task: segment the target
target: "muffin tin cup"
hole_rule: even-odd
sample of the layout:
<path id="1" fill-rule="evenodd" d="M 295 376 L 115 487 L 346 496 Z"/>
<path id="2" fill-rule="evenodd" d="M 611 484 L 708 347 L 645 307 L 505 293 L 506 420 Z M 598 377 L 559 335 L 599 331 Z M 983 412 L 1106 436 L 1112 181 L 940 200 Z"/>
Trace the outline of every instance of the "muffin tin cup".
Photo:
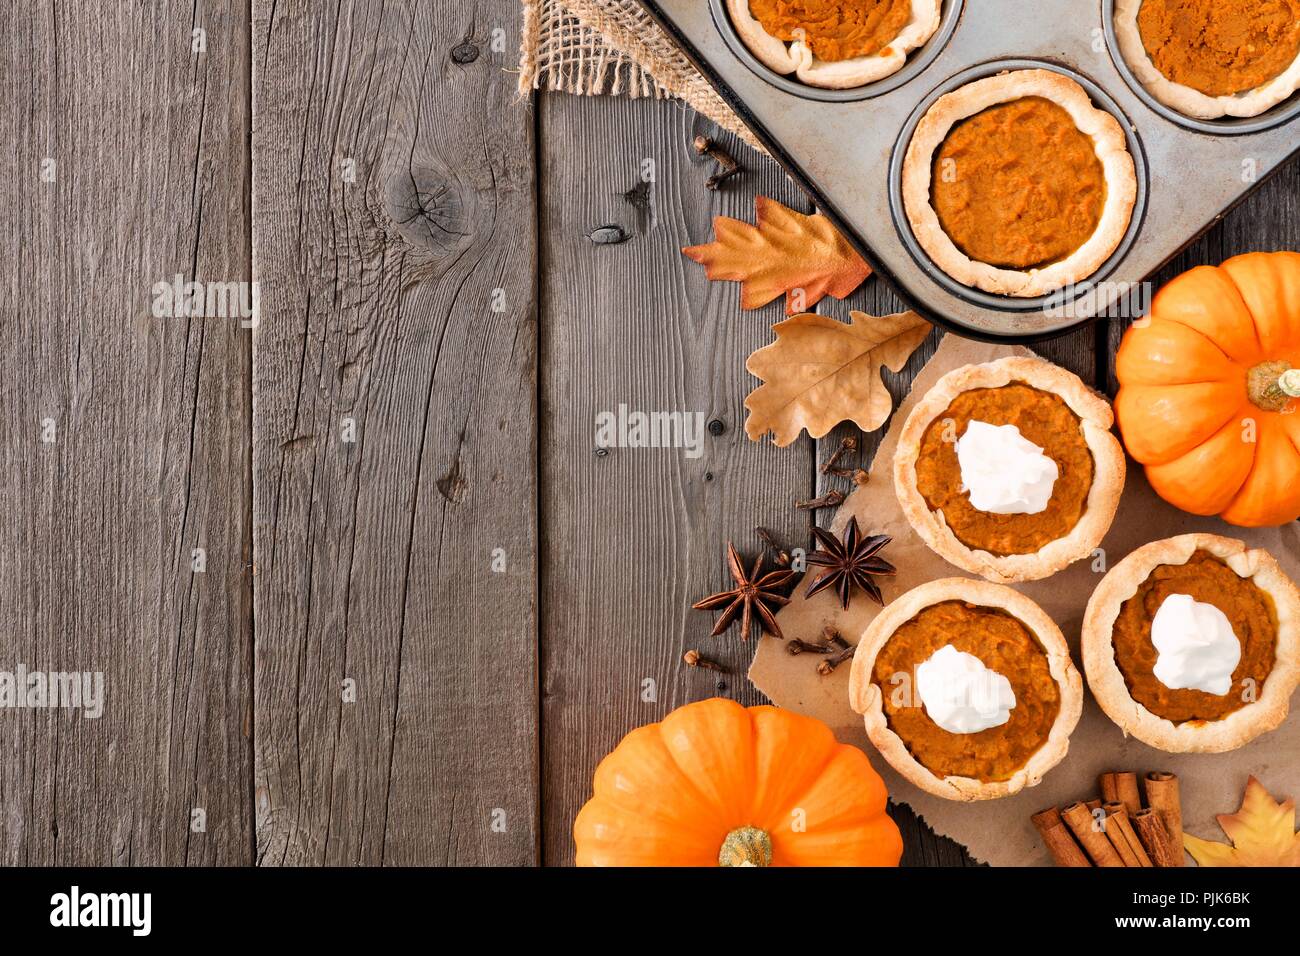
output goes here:
<path id="1" fill-rule="evenodd" d="M 1009 311 L 1034 311 L 1059 310 L 1094 293 L 1123 259 L 1140 231 L 1147 196 L 1147 166 L 1141 142 L 1134 128 L 1111 97 L 1098 85 L 1080 73 L 1050 61 L 1029 59 L 1006 59 L 975 65 L 948 78 L 925 97 L 909 116 L 893 148 L 889 174 L 890 208 L 900 239 L 918 265 L 955 296 L 986 309 Z M 935 265 L 916 239 L 906 214 L 902 191 L 903 169 L 906 153 L 916 126 L 939 98 L 967 84 L 999 73 L 1031 69 L 1045 69 L 1067 77 L 1083 87 L 1096 107 L 1112 114 L 1125 133 L 1128 151 L 1134 162 L 1137 191 L 1128 227 L 1117 248 L 1091 276 L 1060 290 L 1038 297 L 1015 297 L 989 293 L 957 281 Z"/>
<path id="2" fill-rule="evenodd" d="M 1059 336 L 1107 315 L 1125 319 L 1141 312 L 1151 293 L 1144 281 L 1300 150 L 1300 93 L 1254 120 L 1195 121 L 1172 113 L 1145 93 L 1120 55 L 1113 25 L 1113 0 L 1037 0 L 945 1 L 937 33 L 893 76 L 853 90 L 822 90 L 774 73 L 750 53 L 733 28 L 723 0 L 639 0 L 773 156 L 903 300 L 925 318 L 975 340 L 1032 342 Z M 926 109 L 945 92 L 993 72 L 1042 67 L 1070 77 L 1087 91 L 1095 106 L 1113 114 L 1125 131 L 1136 174 L 1137 197 L 1124 239 L 1104 264 L 1082 282 L 1034 299 L 990 294 L 957 282 L 936 266 L 915 239 L 901 203 L 901 167 L 913 130 Z"/>
<path id="3" fill-rule="evenodd" d="M 1300 115 L 1300 91 L 1256 117 L 1227 117 L 1219 119 L 1200 119 L 1187 116 L 1160 102 L 1143 87 L 1121 52 L 1114 22 L 1115 0 L 1102 0 L 1102 14 L 1107 46 L 1118 71 L 1132 91 L 1148 108 L 1168 120 L 1191 130 L 1214 135 L 1237 135 L 1261 132 L 1291 121 Z"/>
<path id="4" fill-rule="evenodd" d="M 776 88 L 796 96 L 824 102 L 848 102 L 866 99 L 885 94 L 910 82 L 922 73 L 939 54 L 954 32 L 960 17 L 964 0 L 944 0 L 939 25 L 934 35 L 921 47 L 911 53 L 903 67 L 895 73 L 878 81 L 849 89 L 824 89 L 808 85 L 791 76 L 782 75 L 766 65 L 751 52 L 735 29 L 726 6 L 726 0 L 708 0 L 715 25 L 729 48 L 751 71 Z"/>

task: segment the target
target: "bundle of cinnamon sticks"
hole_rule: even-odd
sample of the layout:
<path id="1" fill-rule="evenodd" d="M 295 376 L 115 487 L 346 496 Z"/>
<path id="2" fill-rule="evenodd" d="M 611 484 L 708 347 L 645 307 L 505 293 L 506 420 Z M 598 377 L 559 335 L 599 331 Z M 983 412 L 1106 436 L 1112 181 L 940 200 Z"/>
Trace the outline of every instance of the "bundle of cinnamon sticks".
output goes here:
<path id="1" fill-rule="evenodd" d="M 1136 771 L 1104 772 L 1099 778 L 1100 797 L 1073 803 L 1063 808 L 1051 807 L 1034 814 L 1032 820 L 1057 865 L 1073 867 L 1181 867 L 1184 860 L 1179 779 L 1174 774 L 1159 771 L 1147 773 L 1140 778 Z"/>

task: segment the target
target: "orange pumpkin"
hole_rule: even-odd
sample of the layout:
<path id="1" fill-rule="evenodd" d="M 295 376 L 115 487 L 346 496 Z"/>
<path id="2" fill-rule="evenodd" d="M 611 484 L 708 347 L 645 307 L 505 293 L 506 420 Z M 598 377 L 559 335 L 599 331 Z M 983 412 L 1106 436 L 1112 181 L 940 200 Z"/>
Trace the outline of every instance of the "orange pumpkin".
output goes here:
<path id="1" fill-rule="evenodd" d="M 887 791 L 862 750 L 838 743 L 823 722 L 770 706 L 745 708 L 731 700 L 715 698 L 679 707 L 660 722 L 632 730 L 600 764 L 594 775 L 594 795 L 580 811 L 574 825 L 578 866 L 897 866 L 903 848 L 900 833 L 885 811 Z"/>
<path id="2" fill-rule="evenodd" d="M 1120 388 L 1114 405 L 1127 451 L 1142 465 L 1155 492 L 1179 508 L 1198 515 L 1214 515 L 1239 526 L 1277 525 L 1300 518 L 1300 333 L 1300 252 L 1276 252 L 1239 255 L 1216 267 L 1198 266 L 1171 281 L 1155 296 L 1149 318 L 1126 331 L 1115 361 Z"/>

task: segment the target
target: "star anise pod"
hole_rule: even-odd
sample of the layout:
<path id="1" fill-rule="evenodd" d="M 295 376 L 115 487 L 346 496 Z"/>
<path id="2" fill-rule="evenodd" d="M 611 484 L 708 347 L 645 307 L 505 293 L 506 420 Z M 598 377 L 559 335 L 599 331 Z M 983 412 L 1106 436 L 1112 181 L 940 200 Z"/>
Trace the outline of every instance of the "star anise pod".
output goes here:
<path id="1" fill-rule="evenodd" d="M 876 553 L 892 540 L 888 535 L 861 536 L 856 517 L 852 517 L 842 541 L 823 529 L 814 527 L 813 533 L 821 548 L 808 554 L 806 558 L 807 564 L 826 568 L 805 592 L 808 597 L 828 588 L 835 587 L 842 607 L 846 609 L 855 586 L 863 591 L 877 603 L 884 605 L 881 592 L 872 575 L 893 575 L 896 571 L 895 567 Z"/>
<path id="2" fill-rule="evenodd" d="M 783 639 L 783 635 L 776 621 L 774 611 L 767 605 L 784 606 L 790 599 L 776 590 L 787 584 L 795 572 L 788 569 L 775 570 L 760 576 L 764 556 L 761 552 L 751 571 L 747 573 L 733 544 L 728 543 L 728 564 L 736 586 L 729 590 L 710 595 L 693 604 L 692 608 L 702 610 L 726 606 L 710 634 L 717 636 L 727 629 L 739 613 L 741 617 L 741 639 L 748 641 L 754 615 L 758 617 L 761 629 L 765 629 L 776 638 Z"/>

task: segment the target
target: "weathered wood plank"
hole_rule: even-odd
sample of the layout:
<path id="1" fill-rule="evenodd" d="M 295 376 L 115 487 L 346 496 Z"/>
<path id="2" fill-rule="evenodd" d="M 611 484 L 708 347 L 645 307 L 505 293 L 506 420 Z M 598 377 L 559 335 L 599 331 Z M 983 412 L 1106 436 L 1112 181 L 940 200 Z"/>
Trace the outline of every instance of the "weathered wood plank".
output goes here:
<path id="1" fill-rule="evenodd" d="M 73 710 L 6 710 L 0 723 L 0 865 L 239 864 L 251 861 L 250 631 L 247 478 L 250 334 L 236 317 L 154 315 L 154 285 L 176 276 L 205 283 L 248 281 L 248 19 L 243 7 L 186 2 L 6 4 L 0 29 L 0 137 L 8 154 L 0 188 L 0 233 L 9 315 L 0 325 L 0 413 L 6 505 L 0 524 L 0 670 L 103 672 L 103 715 L 95 720 Z"/>
<path id="2" fill-rule="evenodd" d="M 542 246 L 544 250 L 542 351 L 543 789 L 546 863 L 572 861 L 571 822 L 588 795 L 594 765 L 628 731 L 690 701 L 720 694 L 756 704 L 762 699 L 743 676 L 754 651 L 733 632 L 711 639 L 712 614 L 689 610 L 689 603 L 728 583 L 722 551 L 730 539 L 747 555 L 757 554 L 756 524 L 768 527 L 786 542 L 802 541 L 808 519 L 790 506 L 812 490 L 811 444 L 805 439 L 784 450 L 745 438 L 743 398 L 757 383 L 743 368 L 747 354 L 771 340 L 770 325 L 782 317 L 781 303 L 753 312 L 740 311 L 738 284 L 707 282 L 702 268 L 681 256 L 680 246 L 710 241 L 714 214 L 752 220 L 756 192 L 796 205 L 803 199 L 772 161 L 760 157 L 674 103 L 548 96 L 538 99 Z M 622 405 L 639 411 L 697 412 L 726 426 L 720 435 L 705 434 L 701 456 L 690 459 L 682 449 L 614 447 L 601 457 L 595 446 L 597 415 Z M 695 155 L 690 143 L 700 131 L 717 138 L 748 170 L 714 194 L 703 187 L 714 164 Z M 690 647 L 726 665 L 726 676 L 686 667 L 680 657 Z M 584 235 L 605 224 L 619 225 L 631 238 L 619 245 L 595 245 Z"/>
<path id="3" fill-rule="evenodd" d="M 531 113 L 514 95 L 508 67 L 517 43 L 513 0 L 479 0 L 459 6 L 374 0 L 345 1 L 330 15 L 304 0 L 258 0 L 253 4 L 254 96 L 254 267 L 262 286 L 263 317 L 253 349 L 254 425 L 253 484 L 257 682 L 256 713 L 257 856 L 263 864 L 527 864 L 537 857 L 535 212 Z"/>

